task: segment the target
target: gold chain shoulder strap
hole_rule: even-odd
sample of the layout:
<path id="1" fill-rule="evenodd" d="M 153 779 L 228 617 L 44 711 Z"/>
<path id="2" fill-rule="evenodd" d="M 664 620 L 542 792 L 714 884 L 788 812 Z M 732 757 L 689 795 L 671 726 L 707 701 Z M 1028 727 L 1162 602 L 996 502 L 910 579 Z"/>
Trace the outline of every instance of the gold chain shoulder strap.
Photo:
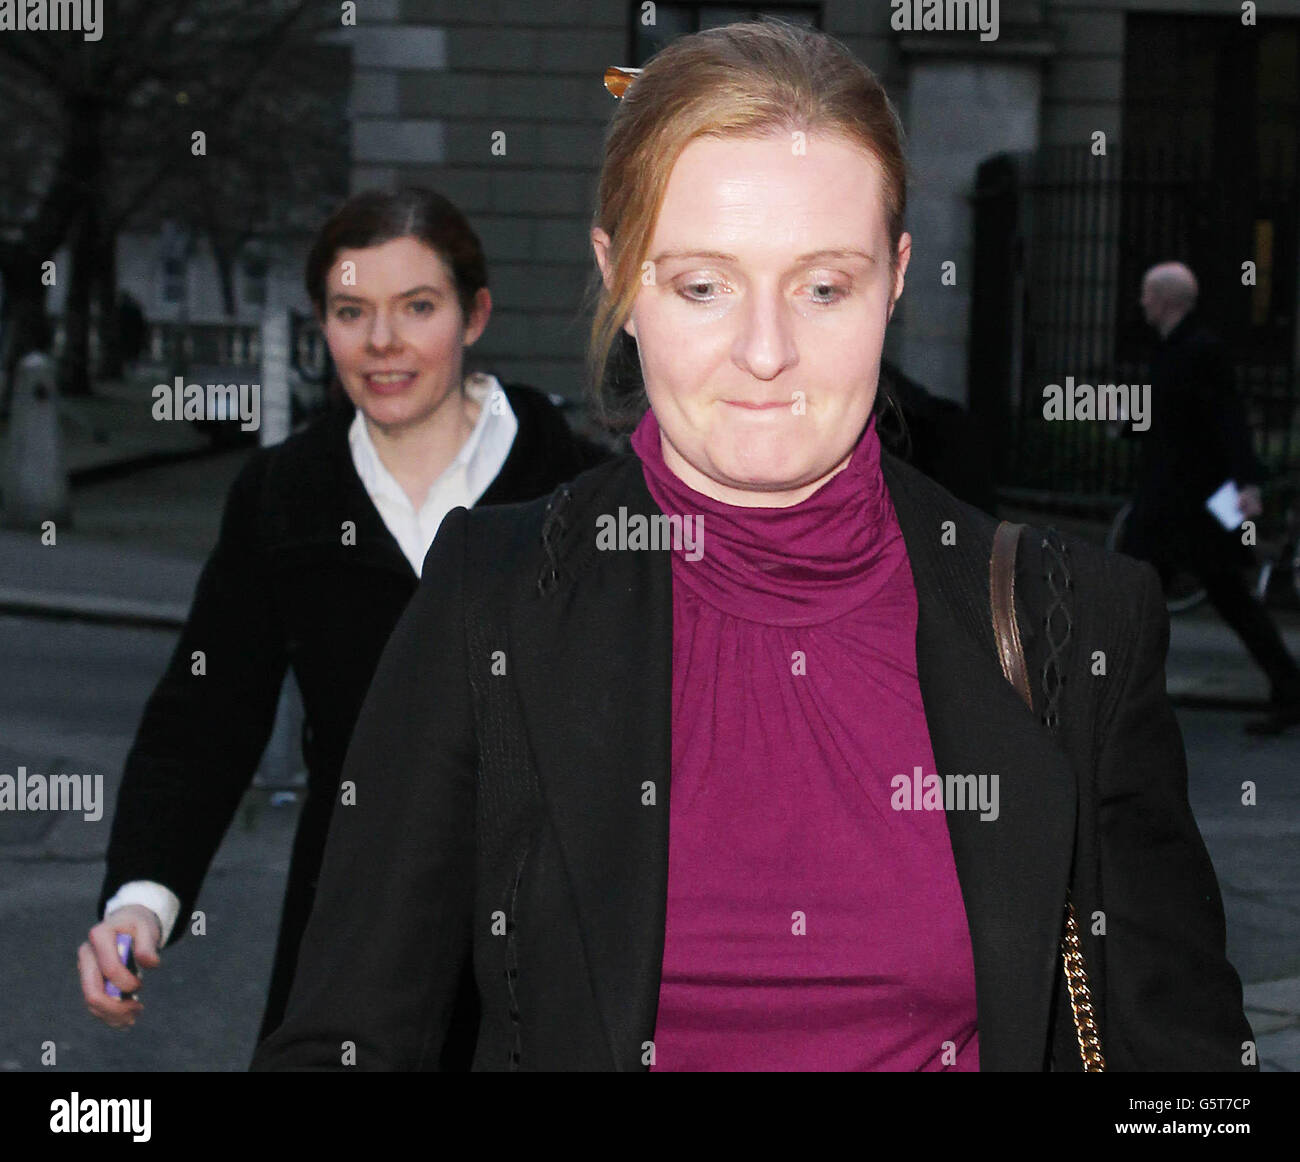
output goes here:
<path id="1" fill-rule="evenodd" d="M 1032 712 L 1033 706 L 1032 694 L 1014 607 L 1015 562 L 1023 524 L 1001 521 L 995 532 L 990 562 L 990 597 L 992 621 L 1003 674 Z M 1060 948 L 1084 1072 L 1104 1072 L 1105 1066 L 1099 1031 L 1092 1003 L 1083 949 L 1075 909 L 1067 891 L 1065 906 L 1065 928 Z"/>

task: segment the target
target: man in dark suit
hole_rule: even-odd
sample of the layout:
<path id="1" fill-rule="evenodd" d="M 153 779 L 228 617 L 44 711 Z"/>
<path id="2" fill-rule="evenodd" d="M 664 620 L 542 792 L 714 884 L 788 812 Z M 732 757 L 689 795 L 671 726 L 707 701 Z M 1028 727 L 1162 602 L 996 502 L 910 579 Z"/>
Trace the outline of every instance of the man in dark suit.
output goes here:
<path id="1" fill-rule="evenodd" d="M 1241 520 L 1252 519 L 1262 511 L 1259 485 L 1268 474 L 1254 452 L 1241 401 L 1233 394 L 1230 365 L 1222 342 L 1206 326 L 1196 310 L 1198 287 L 1194 273 L 1186 265 L 1170 262 L 1152 267 L 1144 277 L 1141 302 L 1147 322 L 1160 333 L 1161 341 L 1151 361 L 1150 429 L 1138 435 L 1144 448 L 1141 478 L 1121 550 L 1154 564 L 1165 582 L 1177 567 L 1193 572 L 1204 586 L 1209 599 L 1269 678 L 1272 693 L 1270 713 L 1245 725 L 1249 732 L 1272 734 L 1300 722 L 1300 672 L 1263 605 L 1249 592 L 1241 573 L 1251 560 L 1238 532 L 1226 530 L 1205 507 L 1205 501 L 1230 479 L 1239 487 Z"/>

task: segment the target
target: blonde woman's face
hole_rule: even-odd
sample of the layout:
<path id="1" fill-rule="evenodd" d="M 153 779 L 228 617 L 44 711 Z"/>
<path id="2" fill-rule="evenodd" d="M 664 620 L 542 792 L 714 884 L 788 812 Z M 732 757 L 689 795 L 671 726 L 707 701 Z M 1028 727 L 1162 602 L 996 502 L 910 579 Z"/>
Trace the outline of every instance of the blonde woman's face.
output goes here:
<path id="1" fill-rule="evenodd" d="M 672 171 L 627 329 L 636 340 L 648 397 L 661 430 L 665 461 L 688 486 L 730 504 L 775 508 L 798 503 L 845 466 L 870 416 L 876 393 L 885 328 L 910 258 L 910 236 L 900 239 L 897 275 L 891 279 L 881 170 L 866 150 L 839 138 L 696 139 L 683 151 Z M 605 268 L 606 238 L 599 229 L 592 234 L 598 260 Z"/>

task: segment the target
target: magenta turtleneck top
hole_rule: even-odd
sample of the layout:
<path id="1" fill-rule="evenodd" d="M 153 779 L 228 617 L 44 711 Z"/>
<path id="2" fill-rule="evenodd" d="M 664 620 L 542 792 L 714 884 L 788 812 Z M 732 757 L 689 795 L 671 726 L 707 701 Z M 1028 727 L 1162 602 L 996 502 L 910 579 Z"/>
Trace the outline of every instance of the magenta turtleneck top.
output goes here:
<path id="1" fill-rule="evenodd" d="M 881 470 L 879 441 L 873 417 L 846 467 L 800 504 L 783 508 L 744 508 L 714 500 L 688 487 L 665 464 L 654 413 L 648 411 L 631 439 L 651 494 L 662 513 L 703 518 L 703 552 L 674 548 L 669 871 L 665 944 L 654 1045 L 656 1070 L 978 1070 L 976 1010 L 970 938 L 944 811 L 893 811 L 891 778 L 935 769 L 915 664 L 917 601 L 906 549 Z"/>

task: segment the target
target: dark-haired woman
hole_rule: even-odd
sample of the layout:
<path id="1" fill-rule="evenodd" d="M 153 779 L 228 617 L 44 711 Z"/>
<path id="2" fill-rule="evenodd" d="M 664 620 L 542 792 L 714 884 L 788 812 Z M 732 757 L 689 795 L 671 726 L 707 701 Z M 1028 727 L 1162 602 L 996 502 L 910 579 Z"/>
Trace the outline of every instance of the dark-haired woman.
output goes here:
<path id="1" fill-rule="evenodd" d="M 453 509 L 537 498 L 601 457 L 600 450 L 572 435 L 559 411 L 538 391 L 463 372 L 463 354 L 488 325 L 491 301 L 481 243 L 459 209 L 434 192 L 364 193 L 349 200 L 323 227 L 307 259 L 306 283 L 350 407 L 339 408 L 281 445 L 256 452 L 231 488 L 217 544 L 201 575 L 190 615 L 167 670 L 148 704 L 123 776 L 96 923 L 77 953 L 83 993 L 90 1012 L 114 1027 L 134 1024 L 141 1003 L 106 995 L 105 976 L 125 994 L 141 983 L 115 956 L 116 933 L 130 933 L 139 965 L 154 968 L 158 950 L 185 932 L 202 880 L 268 740 L 285 671 L 291 666 L 303 695 L 309 786 L 296 835 L 262 1036 L 279 1024 L 314 889 L 346 746 L 382 648 L 418 583 L 425 554 L 444 516 Z"/>

